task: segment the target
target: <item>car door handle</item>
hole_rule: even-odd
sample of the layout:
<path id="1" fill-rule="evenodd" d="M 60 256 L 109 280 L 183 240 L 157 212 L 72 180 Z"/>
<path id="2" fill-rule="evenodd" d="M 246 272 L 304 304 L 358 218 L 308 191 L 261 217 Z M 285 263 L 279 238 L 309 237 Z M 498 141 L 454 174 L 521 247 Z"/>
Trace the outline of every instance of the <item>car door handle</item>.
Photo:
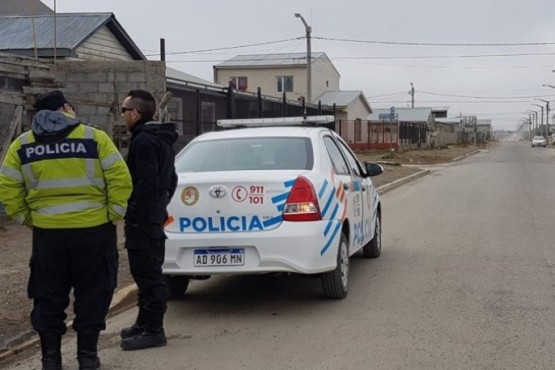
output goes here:
<path id="1" fill-rule="evenodd" d="M 365 192 L 366 191 L 366 187 L 362 186 L 362 191 Z"/>
<path id="2" fill-rule="evenodd" d="M 343 189 L 346 191 L 350 190 L 350 184 L 344 183 L 343 185 Z"/>

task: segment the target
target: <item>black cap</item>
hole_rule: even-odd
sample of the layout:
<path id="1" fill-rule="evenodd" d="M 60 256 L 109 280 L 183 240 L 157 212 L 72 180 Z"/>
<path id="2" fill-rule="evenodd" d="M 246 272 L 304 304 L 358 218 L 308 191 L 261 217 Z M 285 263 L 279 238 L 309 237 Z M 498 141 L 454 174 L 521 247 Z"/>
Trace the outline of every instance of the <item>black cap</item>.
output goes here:
<path id="1" fill-rule="evenodd" d="M 38 111 L 43 110 L 48 110 L 55 111 L 64 106 L 64 104 L 68 103 L 64 96 L 62 92 L 58 90 L 55 90 L 38 96 L 36 102 L 34 106 Z"/>

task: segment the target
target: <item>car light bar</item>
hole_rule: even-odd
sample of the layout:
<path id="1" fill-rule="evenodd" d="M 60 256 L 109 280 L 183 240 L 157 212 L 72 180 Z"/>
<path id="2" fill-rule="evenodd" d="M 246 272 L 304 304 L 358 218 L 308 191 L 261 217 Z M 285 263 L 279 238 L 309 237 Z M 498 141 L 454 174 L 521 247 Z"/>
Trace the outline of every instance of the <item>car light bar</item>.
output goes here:
<path id="1" fill-rule="evenodd" d="M 329 124 L 335 122 L 335 117 L 331 115 L 323 115 L 319 116 L 295 117 L 266 118 L 244 119 L 222 119 L 217 121 L 217 126 L 225 128 L 250 127 L 261 127 L 284 126 L 322 125 Z"/>

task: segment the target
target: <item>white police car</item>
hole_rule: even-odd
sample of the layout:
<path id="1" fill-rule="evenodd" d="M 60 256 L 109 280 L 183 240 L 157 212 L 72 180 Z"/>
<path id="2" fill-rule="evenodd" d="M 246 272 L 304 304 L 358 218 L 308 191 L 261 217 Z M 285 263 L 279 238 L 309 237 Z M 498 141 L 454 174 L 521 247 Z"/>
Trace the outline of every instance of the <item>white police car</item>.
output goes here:
<path id="1" fill-rule="evenodd" d="M 163 269 L 171 298 L 178 298 L 184 295 L 190 278 L 206 277 L 215 274 L 243 274 L 285 272 L 321 276 L 324 295 L 329 298 L 342 298 L 347 295 L 349 284 L 349 257 L 361 249 L 364 257 L 379 257 L 381 253 L 381 208 L 380 199 L 369 177 L 382 173 L 383 169 L 379 164 L 361 164 L 345 142 L 332 130 L 313 124 L 334 122 L 333 116 L 293 117 L 278 119 L 222 120 L 217 123 L 222 127 L 246 126 L 242 128 L 206 133 L 194 139 L 176 156 L 176 168 L 179 178 L 177 190 L 168 208 L 170 216 L 166 228 L 167 240 Z"/>

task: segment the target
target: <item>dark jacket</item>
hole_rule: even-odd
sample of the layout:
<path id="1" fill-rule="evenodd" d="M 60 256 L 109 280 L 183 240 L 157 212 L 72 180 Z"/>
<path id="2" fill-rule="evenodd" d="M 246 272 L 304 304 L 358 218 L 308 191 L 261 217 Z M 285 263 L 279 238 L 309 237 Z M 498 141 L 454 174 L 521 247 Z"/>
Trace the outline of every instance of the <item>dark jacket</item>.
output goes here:
<path id="1" fill-rule="evenodd" d="M 133 183 L 133 191 L 128 203 L 128 209 L 125 217 L 127 224 L 142 225 L 150 223 L 163 224 L 168 217 L 166 208 L 175 191 L 177 183 L 177 177 L 174 164 L 175 154 L 173 146 L 177 139 L 178 135 L 175 130 L 175 123 L 160 124 L 153 122 L 139 122 L 131 128 L 132 135 L 127 160 Z"/>

